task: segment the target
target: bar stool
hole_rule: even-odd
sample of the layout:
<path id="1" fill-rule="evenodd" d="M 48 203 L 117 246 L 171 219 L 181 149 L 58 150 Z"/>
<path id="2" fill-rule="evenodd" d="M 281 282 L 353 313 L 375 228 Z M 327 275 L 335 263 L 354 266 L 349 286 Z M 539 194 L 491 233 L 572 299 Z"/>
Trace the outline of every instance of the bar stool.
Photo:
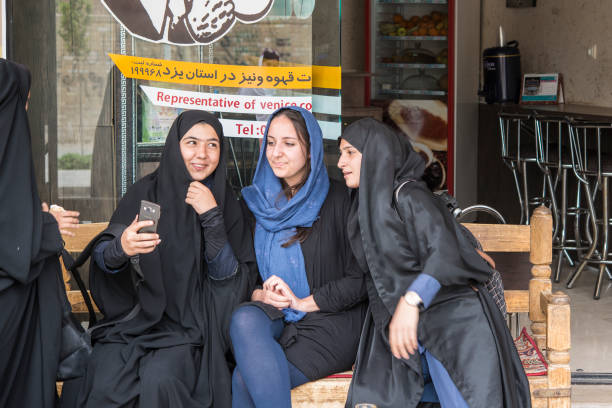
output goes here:
<path id="1" fill-rule="evenodd" d="M 537 163 L 534 123 L 532 116 L 530 114 L 518 113 L 500 112 L 498 115 L 500 130 L 501 142 L 501 155 L 502 159 L 512 172 L 515 184 L 519 204 L 521 211 L 520 224 L 529 224 L 530 206 L 536 207 L 547 201 L 545 188 L 543 188 L 542 194 L 530 198 L 529 193 L 527 171 L 527 163 Z"/>
<path id="2" fill-rule="evenodd" d="M 572 163 L 569 133 L 569 129 L 565 118 L 557 116 L 550 116 L 534 113 L 533 117 L 535 122 L 536 138 L 536 155 L 537 163 L 545 178 L 545 182 L 549 189 L 555 223 L 555 227 L 553 235 L 553 249 L 558 252 L 554 275 L 554 281 L 559 282 L 564 258 L 572 268 L 576 265 L 568 251 L 575 251 L 578 259 L 584 251 L 590 248 L 591 242 L 587 240 L 583 240 L 581 236 L 581 216 L 588 216 L 588 209 L 580 205 L 582 200 L 579 180 L 572 177 L 576 184 L 576 191 L 575 206 L 568 207 L 568 172 L 571 176 L 573 167 Z M 569 238 L 567 229 L 569 221 L 573 221 L 574 238 Z M 567 219 L 573 216 L 573 220 Z"/>
<path id="3" fill-rule="evenodd" d="M 611 264 L 609 249 L 609 226 L 611 221 L 609 217 L 609 179 L 612 175 L 612 164 L 602 153 L 602 137 L 612 137 L 612 123 L 608 122 L 582 121 L 568 119 L 573 168 L 575 174 L 582 184 L 588 209 L 588 216 L 591 229 L 591 245 L 587 252 L 580 258 L 581 262 L 571 275 L 567 283 L 567 288 L 572 288 L 576 281 L 584 270 L 587 264 L 593 264 L 598 265 L 599 271 L 594 291 L 594 299 L 600 299 L 601 287 L 605 270 L 611 280 L 612 276 L 607 266 Z M 595 210 L 595 204 L 599 190 L 601 193 L 601 213 L 597 214 Z"/>

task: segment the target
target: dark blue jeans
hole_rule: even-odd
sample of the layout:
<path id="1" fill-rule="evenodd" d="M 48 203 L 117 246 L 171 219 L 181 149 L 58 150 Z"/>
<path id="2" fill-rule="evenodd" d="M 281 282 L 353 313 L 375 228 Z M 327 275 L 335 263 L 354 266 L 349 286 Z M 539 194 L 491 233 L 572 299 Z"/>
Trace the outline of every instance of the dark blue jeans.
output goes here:
<path id="1" fill-rule="evenodd" d="M 282 319 L 271 320 L 264 311 L 255 306 L 248 305 L 240 308 L 233 314 L 230 326 L 230 333 L 237 365 L 232 377 L 232 407 L 237 408 L 251 407 L 264 408 L 278 408 L 291 407 L 291 389 L 309 381 L 301 371 L 288 361 L 282 348 L 277 341 L 285 327 Z"/>

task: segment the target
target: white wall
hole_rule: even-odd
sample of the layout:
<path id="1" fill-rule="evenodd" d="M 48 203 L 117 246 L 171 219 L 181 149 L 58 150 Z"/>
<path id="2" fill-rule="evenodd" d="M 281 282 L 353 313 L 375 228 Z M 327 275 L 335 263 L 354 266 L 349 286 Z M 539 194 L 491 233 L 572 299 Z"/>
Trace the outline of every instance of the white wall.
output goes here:
<path id="1" fill-rule="evenodd" d="M 563 74 L 566 103 L 586 104 L 612 107 L 612 0 L 538 0 L 535 8 L 514 9 L 505 7 L 506 0 L 482 0 L 482 14 L 481 41 L 482 49 L 497 45 L 498 26 L 501 24 L 504 28 L 506 41 L 513 40 L 519 41 L 523 73 L 559 72 Z M 587 48 L 597 44 L 597 59 L 590 58 L 587 54 Z"/>

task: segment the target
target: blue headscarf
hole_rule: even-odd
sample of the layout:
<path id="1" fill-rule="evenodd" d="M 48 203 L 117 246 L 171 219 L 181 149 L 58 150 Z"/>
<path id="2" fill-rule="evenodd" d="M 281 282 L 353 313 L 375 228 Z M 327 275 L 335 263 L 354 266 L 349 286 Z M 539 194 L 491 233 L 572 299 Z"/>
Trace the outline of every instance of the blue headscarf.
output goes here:
<path id="1" fill-rule="evenodd" d="M 255 238 L 255 251 L 260 275 L 264 281 L 274 274 L 284 280 L 298 298 L 304 298 L 310 295 L 310 290 L 306 275 L 305 265 L 300 243 L 296 242 L 287 248 L 281 246 L 295 234 L 297 227 L 311 227 L 318 216 L 329 189 L 329 180 L 323 160 L 323 143 L 322 132 L 314 116 L 307 110 L 297 107 L 278 109 L 271 115 L 267 125 L 259 158 L 252 185 L 242 189 L 243 198 L 256 219 Z M 267 137 L 270 123 L 278 113 L 284 109 L 291 109 L 300 113 L 305 121 L 310 138 L 310 150 L 311 170 L 306 182 L 289 201 L 282 192 L 280 180 L 274 175 L 266 156 Z M 283 310 L 286 322 L 300 321 L 306 313 L 287 308 Z"/>

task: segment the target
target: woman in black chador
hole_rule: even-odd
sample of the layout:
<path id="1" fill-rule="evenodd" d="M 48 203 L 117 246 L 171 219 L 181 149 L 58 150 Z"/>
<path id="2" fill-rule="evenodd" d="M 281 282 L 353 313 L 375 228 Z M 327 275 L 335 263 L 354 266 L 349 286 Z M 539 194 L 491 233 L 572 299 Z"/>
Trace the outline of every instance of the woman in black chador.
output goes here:
<path id="1" fill-rule="evenodd" d="M 346 405 L 352 408 L 356 403 L 369 402 L 381 407 L 417 407 L 421 403 L 440 403 L 442 407 L 460 407 L 483 408 L 495 407 L 518 408 L 531 406 L 528 383 L 502 314 L 482 284 L 490 278 L 490 268 L 474 248 L 444 204 L 437 200 L 422 180 L 424 161 L 412 149 L 406 139 L 385 125 L 372 119 L 362 119 L 345 129 L 340 145 L 341 155 L 338 166 L 342 169 L 347 186 L 353 189 L 353 199 L 348 225 L 348 233 L 353 251 L 361 268 L 366 271 L 370 304 L 362 334 L 353 378 Z"/>
<path id="2" fill-rule="evenodd" d="M 32 158 L 30 134 L 26 112 L 27 101 L 30 84 L 30 74 L 26 67 L 0 58 L 0 329 L 0 407 L 32 407 L 51 408 L 55 406 L 56 398 L 55 380 L 60 356 L 62 305 L 59 291 L 63 289 L 58 255 L 63 245 L 56 220 L 50 213 L 42 211 L 35 178 Z"/>
<path id="3" fill-rule="evenodd" d="M 292 107 L 281 109 L 272 114 L 265 132 L 262 149 L 252 185 L 243 189 L 243 198 L 255 217 L 255 249 L 262 286 L 253 291 L 250 303 L 241 306 L 232 317 L 230 332 L 237 365 L 233 375 L 233 408 L 286 408 L 291 406 L 291 388 L 351 368 L 355 357 L 364 314 L 366 296 L 364 274 L 355 263 L 346 234 L 346 222 L 350 203 L 346 188 L 342 183 L 329 180 L 324 163 L 322 132 L 314 116 L 304 109 Z"/>
<path id="4" fill-rule="evenodd" d="M 169 132 L 158 169 L 132 186 L 120 202 L 110 221 L 109 227 L 95 239 L 90 274 L 92 296 L 107 320 L 117 323 L 93 331 L 94 350 L 78 398 L 78 407 L 231 407 L 231 373 L 225 358 L 229 350 L 228 327 L 233 308 L 247 297 L 256 276 L 251 232 L 244 220 L 243 208 L 226 181 L 221 123 L 212 114 L 189 110 L 177 117 Z M 161 214 L 156 233 L 137 232 L 153 222 L 137 220 L 141 199 L 161 205 Z"/>

